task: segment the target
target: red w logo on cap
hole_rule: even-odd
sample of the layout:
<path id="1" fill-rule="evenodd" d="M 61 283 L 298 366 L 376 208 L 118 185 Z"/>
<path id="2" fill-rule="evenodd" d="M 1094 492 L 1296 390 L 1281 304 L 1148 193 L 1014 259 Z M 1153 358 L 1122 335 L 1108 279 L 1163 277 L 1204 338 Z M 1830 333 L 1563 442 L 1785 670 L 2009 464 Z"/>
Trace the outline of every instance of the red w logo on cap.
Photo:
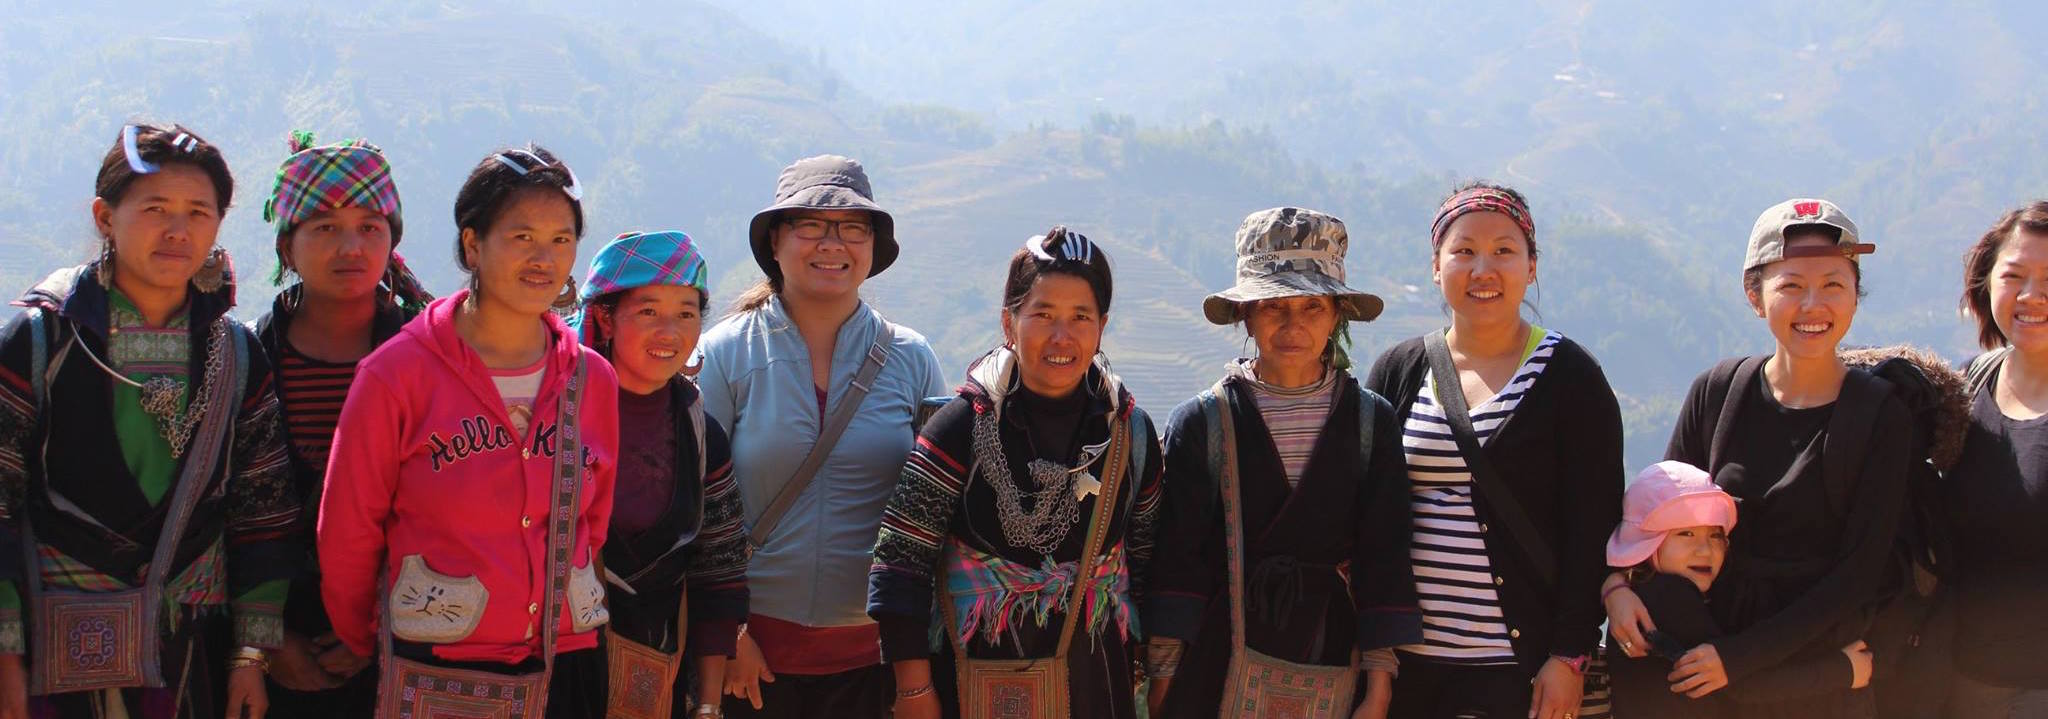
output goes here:
<path id="1" fill-rule="evenodd" d="M 1821 214 L 1821 203 L 1817 201 L 1807 201 L 1794 203 L 1795 216 L 1803 218 L 1808 217 L 1818 218 Z"/>

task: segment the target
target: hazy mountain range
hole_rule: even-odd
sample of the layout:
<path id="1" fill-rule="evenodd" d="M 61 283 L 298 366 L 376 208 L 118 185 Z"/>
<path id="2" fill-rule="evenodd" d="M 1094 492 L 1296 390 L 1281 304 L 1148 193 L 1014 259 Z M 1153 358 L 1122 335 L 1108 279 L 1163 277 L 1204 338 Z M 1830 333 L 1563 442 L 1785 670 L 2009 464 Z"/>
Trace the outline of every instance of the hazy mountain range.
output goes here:
<path id="1" fill-rule="evenodd" d="M 1199 298 L 1230 283 L 1232 232 L 1244 214 L 1278 204 L 1306 205 L 1342 216 L 1353 232 L 1352 281 L 1388 297 L 1386 318 L 1353 331 L 1361 366 L 1391 343 L 1444 321 L 1427 273 L 1427 225 L 1437 200 L 1462 178 L 1494 177 L 1531 194 L 1543 253 L 1538 320 L 1586 343 L 1604 363 L 1628 411 L 1632 465 L 1655 458 L 1686 382 L 1719 356 L 1767 348 L 1769 335 L 1740 300 L 1738 264 L 1750 222 L 1761 208 L 1795 194 L 1836 198 L 1881 248 L 1866 264 L 1869 293 L 1851 342 L 1917 342 L 1961 359 L 1972 335 L 1954 313 L 1962 249 L 2004 209 L 2048 192 L 2038 101 L 2023 89 L 2048 66 L 2048 51 L 2031 37 L 2048 10 L 2030 3 L 1742 2 L 1713 6 L 1551 1 L 1422 7 L 1404 3 L 1034 2 L 819 3 L 778 0 L 688 2 L 279 4 L 218 0 L 170 5 L 123 2 L 16 3 L 0 35 L 0 286 L 21 289 L 54 265 L 82 260 L 92 244 L 85 208 L 98 160 L 126 119 L 182 121 L 226 148 L 240 183 L 224 236 L 246 278 L 243 312 L 267 306 L 271 239 L 259 209 L 290 128 L 310 128 L 326 139 L 365 135 L 389 151 L 407 210 L 404 251 L 434 289 L 453 289 L 451 199 L 468 167 L 497 146 L 536 139 L 569 159 L 588 189 L 586 254 L 626 229 L 684 228 L 702 242 L 714 266 L 714 299 L 729 298 L 757 275 L 744 246 L 745 219 L 770 200 L 776 170 L 799 156 L 834 151 L 864 159 L 898 222 L 904 258 L 868 290 L 884 313 L 927 334 L 951 373 L 993 344 L 1002 261 L 1027 236 L 1063 222 L 1109 246 L 1119 276 L 1107 347 L 1115 365 L 1156 415 L 1215 380 L 1224 361 L 1245 351 L 1242 332 L 1201 321 Z"/>

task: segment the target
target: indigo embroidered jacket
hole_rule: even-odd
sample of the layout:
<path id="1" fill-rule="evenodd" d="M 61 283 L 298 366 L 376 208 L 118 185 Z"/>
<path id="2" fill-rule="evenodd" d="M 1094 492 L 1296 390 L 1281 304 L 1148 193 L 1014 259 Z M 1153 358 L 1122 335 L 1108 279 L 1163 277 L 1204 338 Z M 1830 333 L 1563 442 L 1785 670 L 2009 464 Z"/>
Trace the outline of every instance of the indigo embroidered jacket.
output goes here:
<path id="1" fill-rule="evenodd" d="M 1136 607 L 1144 589 L 1139 582 L 1151 560 L 1163 462 L 1154 425 L 1104 363 L 1095 365 L 1081 388 L 1062 400 L 1041 397 L 1020 386 L 1009 351 L 999 349 L 976 362 L 955 398 L 932 417 L 919 436 L 882 520 L 869 577 L 868 611 L 881 626 L 885 661 L 927 658 L 932 650 L 931 637 L 946 620 L 933 614 L 934 596 L 953 605 L 958 625 L 942 647 L 966 635 L 969 657 L 991 659 L 1040 658 L 1054 655 L 1079 561 L 1101 493 L 1088 494 L 1079 503 L 1078 514 L 1050 556 L 1006 538 L 998 494 L 986 469 L 976 466 L 974 428 L 978 418 L 992 415 L 1012 483 L 1027 494 L 1035 486 L 1026 464 L 1036 458 L 1071 467 L 1087 452 L 1096 456 L 1078 487 L 1100 479 L 1110 464 L 1107 448 L 1115 422 L 1128 426 L 1128 468 L 1115 497 L 1106 539 L 1069 652 L 1069 673 L 1076 716 L 1130 716 L 1131 647 L 1141 639 Z M 1022 497 L 1026 513 L 1035 506 Z"/>
<path id="2" fill-rule="evenodd" d="M 21 519 L 32 522 L 45 587 L 108 592 L 140 585 L 171 506 L 171 491 L 152 506 L 128 469 L 112 423 L 113 378 L 81 353 L 107 357 L 111 297 L 88 264 L 56 271 L 14 304 L 42 310 L 50 381 L 39 419 L 30 382 L 33 345 L 27 313 L 16 314 L 0 332 L 0 518 L 0 653 L 22 653 L 25 648 L 20 604 L 25 568 Z M 248 348 L 245 380 L 225 446 L 188 449 L 172 474 L 174 488 L 184 464 L 201 451 L 218 453 L 217 465 L 172 556 L 166 599 L 186 606 L 187 612 L 166 614 L 166 621 L 224 606 L 233 619 L 234 642 L 272 648 L 282 642 L 282 604 L 287 583 L 301 560 L 291 536 L 300 510 L 291 482 L 270 364 L 248 329 L 229 319 L 226 330 L 242 334 Z M 190 291 L 186 319 L 191 331 L 188 399 L 200 389 L 209 351 L 209 329 L 233 307 L 233 284 L 218 292 Z M 75 337 L 80 346 L 55 357 Z M 183 649 L 166 642 L 165 654 Z"/>

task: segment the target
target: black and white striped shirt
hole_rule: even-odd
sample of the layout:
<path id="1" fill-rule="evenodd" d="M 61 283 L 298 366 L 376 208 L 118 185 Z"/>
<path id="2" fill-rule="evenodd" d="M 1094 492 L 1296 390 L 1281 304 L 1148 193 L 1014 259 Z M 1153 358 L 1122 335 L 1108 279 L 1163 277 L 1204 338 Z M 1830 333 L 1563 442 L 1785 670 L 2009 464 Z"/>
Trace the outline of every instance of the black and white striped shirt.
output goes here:
<path id="1" fill-rule="evenodd" d="M 1424 642 L 1402 649 L 1445 662 L 1480 665 L 1514 664 L 1515 658 L 1496 586 L 1500 580 L 1492 568 L 1485 550 L 1486 527 L 1478 521 L 1472 502 L 1472 478 L 1442 412 L 1434 401 L 1436 378 L 1427 374 L 1403 428 L 1403 445 L 1411 487 L 1413 528 L 1410 551 L 1424 623 Z M 1488 401 L 1471 407 L 1471 420 L 1479 442 L 1486 445 L 1515 409 L 1548 364 L 1560 335 L 1545 331 L 1506 387 Z M 1455 384 L 1449 391 L 1463 391 Z"/>

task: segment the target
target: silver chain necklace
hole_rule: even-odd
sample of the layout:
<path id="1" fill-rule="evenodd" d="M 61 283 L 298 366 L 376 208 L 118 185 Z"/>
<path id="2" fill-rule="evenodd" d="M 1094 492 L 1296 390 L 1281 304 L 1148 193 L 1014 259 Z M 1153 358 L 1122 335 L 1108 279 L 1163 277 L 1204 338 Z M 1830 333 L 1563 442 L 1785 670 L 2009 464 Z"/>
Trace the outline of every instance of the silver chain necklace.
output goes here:
<path id="1" fill-rule="evenodd" d="M 1015 482 L 1001 444 L 995 412 L 976 415 L 972 433 L 976 461 L 996 492 L 998 514 L 1004 537 L 1013 546 L 1026 547 L 1050 557 L 1078 522 L 1080 499 L 1074 489 L 1076 474 L 1085 472 L 1095 459 L 1094 453 L 1084 451 L 1077 468 L 1036 458 L 1027 463 L 1032 488 L 1028 491 L 1032 508 L 1027 512 L 1023 507 L 1024 490 Z"/>
<path id="2" fill-rule="evenodd" d="M 185 381 L 166 376 L 154 376 L 146 382 L 137 382 L 110 367 L 83 344 L 76 332 L 72 336 L 73 344 L 96 365 L 112 377 L 139 390 L 141 408 L 158 422 L 160 433 L 168 443 L 173 460 L 181 458 L 187 443 L 200 420 L 205 416 L 214 384 L 221 374 L 224 354 L 229 350 L 225 318 L 214 321 L 208 343 L 208 356 L 200 389 L 181 414 L 179 404 L 188 387 Z"/>

